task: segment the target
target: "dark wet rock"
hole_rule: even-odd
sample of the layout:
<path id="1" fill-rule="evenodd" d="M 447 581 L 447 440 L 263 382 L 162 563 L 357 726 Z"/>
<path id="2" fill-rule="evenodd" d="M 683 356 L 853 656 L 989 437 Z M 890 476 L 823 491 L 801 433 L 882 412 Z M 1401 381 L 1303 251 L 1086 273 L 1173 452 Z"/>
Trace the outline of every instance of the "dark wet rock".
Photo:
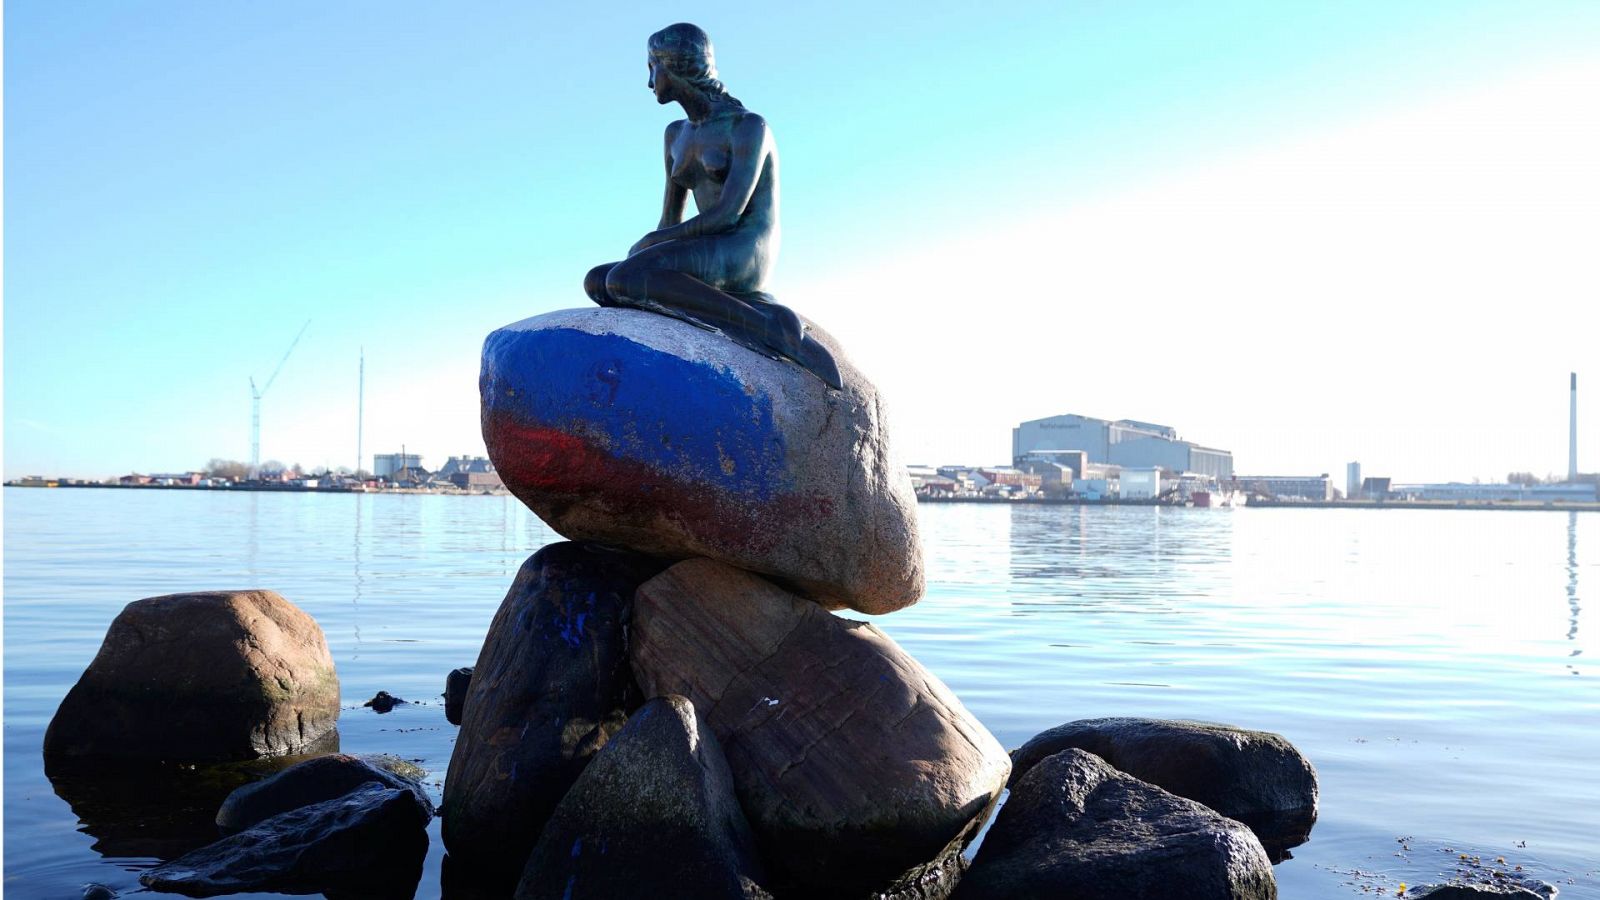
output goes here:
<path id="1" fill-rule="evenodd" d="M 909 870 L 940 858 L 970 835 L 1004 786 L 1010 761 L 998 743 L 939 680 L 873 625 L 842 619 L 754 574 L 707 559 L 683 561 L 640 587 L 635 599 L 630 651 L 635 673 L 648 696 L 687 695 L 722 743 L 743 806 L 774 879 L 772 890 L 785 894 L 791 882 L 799 896 L 839 896 L 883 890 Z"/>
<path id="2" fill-rule="evenodd" d="M 647 895 L 654 900 L 768 897 L 759 886 L 763 876 L 750 829 L 742 813 L 720 745 L 686 698 L 671 695 L 650 701 L 631 716 L 623 729 L 596 755 L 551 816 L 527 864 L 516 894 L 517 900 L 592 900 Z"/>
<path id="3" fill-rule="evenodd" d="M 379 714 L 389 713 L 396 705 L 403 705 L 407 703 L 404 699 L 391 695 L 387 691 L 379 690 L 373 698 L 361 704 L 365 708 L 369 707 Z"/>
<path id="4" fill-rule="evenodd" d="M 421 784 L 430 772 L 418 764 L 419 760 L 411 760 L 385 753 L 370 753 L 357 756 L 361 760 L 409 781 Z"/>
<path id="5" fill-rule="evenodd" d="M 465 863 L 453 855 L 446 853 L 441 861 L 440 882 L 441 900 L 506 900 L 510 896 L 508 888 L 503 884 L 486 884 L 480 873 L 469 863 Z"/>
<path id="6" fill-rule="evenodd" d="M 203 897 L 248 891 L 344 894 L 351 896 L 412 897 L 419 879 L 427 846 L 426 826 L 431 816 L 411 790 L 388 788 L 376 782 L 365 784 L 339 798 L 307 806 L 272 817 L 247 830 L 221 840 L 152 869 L 140 876 L 140 882 L 153 890 Z"/>
<path id="7" fill-rule="evenodd" d="M 112 622 L 97 655 L 63 701 L 46 733 L 44 747 L 47 755 L 197 762 L 225 761 L 303 752 L 334 730 L 339 710 L 339 685 L 323 632 L 312 617 L 274 592 L 261 590 L 177 594 L 131 602 Z"/>
<path id="8" fill-rule="evenodd" d="M 116 891 L 108 886 L 97 883 L 90 883 L 83 886 L 82 900 L 114 900 L 117 896 Z"/>
<path id="9" fill-rule="evenodd" d="M 419 784 L 353 756 L 338 754 L 313 759 L 294 765 L 263 780 L 240 787 L 227 797 L 216 814 L 216 825 L 226 833 L 242 831 L 276 815 L 306 806 L 341 797 L 363 784 L 376 783 L 392 789 L 412 791 L 431 816 L 433 806 Z"/>
<path id="10" fill-rule="evenodd" d="M 972 828 L 953 841 L 939 857 L 907 871 L 884 889 L 871 893 L 871 900 L 948 900 L 968 866 L 964 851 L 980 826 L 987 821 L 988 810 L 975 819 Z"/>
<path id="11" fill-rule="evenodd" d="M 1069 897 L 1079 900 L 1169 900 L 1270 900 L 1278 895 L 1271 865 L 1255 836 L 1244 826 L 1192 801 L 1169 793 L 1115 769 L 1093 754 L 1070 748 L 1036 763 L 1013 788 L 956 892 L 957 900 L 984 900 L 988 898 Z"/>
<path id="12" fill-rule="evenodd" d="M 1416 900 L 1545 900 L 1556 895 L 1555 891 L 1540 893 L 1524 887 L 1474 884 L 1442 884 L 1418 887 L 1407 891 L 1406 897 Z"/>
<path id="13" fill-rule="evenodd" d="M 460 667 L 448 673 L 444 694 L 446 719 L 450 724 L 459 726 L 461 723 L 465 700 L 469 690 L 474 667 Z"/>
<path id="14" fill-rule="evenodd" d="M 1094 753 L 1118 769 L 1179 796 L 1191 799 L 1251 827 L 1275 863 L 1289 856 L 1288 849 L 1306 842 L 1319 811 L 1317 775 L 1310 762 L 1286 739 L 1276 734 L 1211 723 L 1118 717 L 1071 722 L 1043 732 L 1012 753 L 1012 784 L 1017 783 L 1036 763 L 1065 749 L 1075 748 Z"/>
<path id="15" fill-rule="evenodd" d="M 109 858 L 146 857 L 172 859 L 215 840 L 218 834 L 214 819 L 220 803 L 235 789 L 266 777 L 307 757 L 272 757 L 227 763 L 199 765 L 106 759 L 45 756 L 44 769 L 57 796 L 69 805 L 83 832 L 93 838 L 92 850 Z M 324 743 L 325 750 L 338 751 L 337 732 L 331 732 Z"/>
<path id="16" fill-rule="evenodd" d="M 475 668 L 446 779 L 442 805 L 444 841 L 455 861 L 506 892 L 514 886 L 547 818 L 596 752 L 625 724 L 628 710 L 640 702 L 628 664 L 625 625 L 636 586 L 657 572 L 662 564 L 635 554 L 571 542 L 545 546 L 524 564 L 494 618 Z"/>
<path id="17" fill-rule="evenodd" d="M 614 545 L 672 559 L 707 557 L 773 577 L 830 609 L 849 607 L 872 615 L 915 604 L 924 591 L 924 572 L 911 479 L 894 454 L 883 400 L 876 388 L 820 330 L 812 332 L 837 360 L 844 388 L 834 391 L 800 367 L 752 352 L 725 337 L 668 317 L 630 309 L 594 308 L 552 312 L 495 330 L 485 341 L 480 381 L 483 432 L 489 456 L 509 490 L 566 538 Z"/>

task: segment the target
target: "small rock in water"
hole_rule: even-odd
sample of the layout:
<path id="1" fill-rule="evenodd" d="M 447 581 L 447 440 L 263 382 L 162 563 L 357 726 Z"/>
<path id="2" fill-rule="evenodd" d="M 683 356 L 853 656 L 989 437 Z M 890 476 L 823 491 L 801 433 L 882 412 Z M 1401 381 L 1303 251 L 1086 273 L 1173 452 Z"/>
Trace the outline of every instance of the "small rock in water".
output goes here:
<path id="1" fill-rule="evenodd" d="M 443 697 L 445 701 L 445 713 L 448 723 L 460 726 L 466 698 L 469 690 L 474 669 L 470 667 L 460 667 L 448 673 Z"/>
<path id="2" fill-rule="evenodd" d="M 299 763 L 260 781 L 240 787 L 226 798 L 216 816 L 217 825 L 226 833 L 242 831 L 281 813 L 341 797 L 364 784 L 377 783 L 389 788 L 412 791 L 431 816 L 432 806 L 425 793 L 417 783 L 355 757 L 336 753 Z"/>
<path id="3" fill-rule="evenodd" d="M 1553 889 L 1550 893 L 1541 894 L 1523 887 L 1467 884 L 1441 884 L 1420 887 L 1406 893 L 1406 897 L 1412 900 L 1546 900 L 1557 895 Z"/>
<path id="4" fill-rule="evenodd" d="M 393 696 L 381 689 L 372 699 L 363 703 L 363 707 L 369 707 L 379 714 L 388 713 L 397 705 L 408 703 L 402 698 Z"/>
<path id="5" fill-rule="evenodd" d="M 117 895 L 113 889 L 105 885 L 97 883 L 85 884 L 83 889 L 82 900 L 113 900 Z"/>
<path id="6" fill-rule="evenodd" d="M 199 763 L 299 754 L 337 732 L 339 684 L 325 637 L 314 618 L 281 596 L 267 589 L 176 594 L 130 602 L 113 620 L 97 655 L 61 703 L 44 737 L 46 756 Z"/>
<path id="7" fill-rule="evenodd" d="M 253 827 L 144 872 L 139 881 L 154 890 L 200 897 L 239 892 L 328 893 L 348 892 L 352 896 L 412 896 L 419 880 L 428 842 L 425 828 L 432 816 L 413 792 L 369 782 L 337 799 L 306 806 L 266 819 Z"/>
<path id="8" fill-rule="evenodd" d="M 1276 734 L 1210 723 L 1126 717 L 1074 721 L 1042 732 L 1012 753 L 1011 785 L 1020 781 L 1035 764 L 1063 750 L 1074 747 L 1095 754 L 1122 772 L 1208 807 L 1253 829 L 1274 863 L 1289 857 L 1288 849 L 1307 841 L 1318 811 L 1318 778 L 1310 762 L 1286 739 Z"/>
<path id="9" fill-rule="evenodd" d="M 1070 748 L 1040 761 L 1015 785 L 956 891 L 957 900 L 994 900 L 1030 897 L 1070 897 L 1076 900 L 1129 900 L 1133 898 L 1184 898 L 1188 900 L 1274 900 L 1278 895 L 1270 861 L 1250 829 L 1193 801 L 1169 793 L 1115 769 L 1093 754 Z"/>

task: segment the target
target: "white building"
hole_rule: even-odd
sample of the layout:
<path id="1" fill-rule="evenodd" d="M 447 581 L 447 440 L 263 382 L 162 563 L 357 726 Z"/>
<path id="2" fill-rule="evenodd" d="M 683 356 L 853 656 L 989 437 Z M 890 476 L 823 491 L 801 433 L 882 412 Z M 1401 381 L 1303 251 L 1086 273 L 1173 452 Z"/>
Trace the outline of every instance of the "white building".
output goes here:
<path id="1" fill-rule="evenodd" d="M 1157 467 L 1131 467 L 1125 466 L 1121 469 L 1119 490 L 1122 500 L 1140 500 L 1153 499 L 1160 494 L 1161 484 L 1161 469 Z"/>
<path id="2" fill-rule="evenodd" d="M 1363 483 L 1361 472 L 1361 465 L 1357 460 L 1347 464 L 1347 477 L 1346 498 L 1355 498 L 1360 495 Z"/>
<path id="3" fill-rule="evenodd" d="M 1013 458 L 1020 461 L 1026 457 L 1043 458 L 1065 451 L 1084 451 L 1088 462 L 1133 467 L 1159 467 L 1174 472 L 1193 472 L 1221 479 L 1231 478 L 1233 471 L 1231 452 L 1201 446 L 1180 439 L 1174 428 L 1132 420 L 1105 420 L 1073 414 L 1066 414 L 1021 423 L 1013 431 Z"/>

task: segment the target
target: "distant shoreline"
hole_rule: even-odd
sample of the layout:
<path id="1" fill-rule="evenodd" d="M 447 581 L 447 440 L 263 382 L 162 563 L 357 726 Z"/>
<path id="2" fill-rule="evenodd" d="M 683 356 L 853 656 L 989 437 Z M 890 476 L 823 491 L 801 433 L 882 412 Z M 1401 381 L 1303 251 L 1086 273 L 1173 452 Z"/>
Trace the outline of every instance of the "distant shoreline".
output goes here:
<path id="1" fill-rule="evenodd" d="M 96 488 L 126 490 L 348 494 L 387 494 L 461 496 L 511 496 L 507 489 L 473 491 L 457 489 L 401 488 L 367 489 L 348 487 L 307 487 L 291 485 L 259 484 L 216 486 L 82 483 L 25 484 L 17 482 L 4 482 L 6 488 L 43 489 L 81 489 Z M 1384 501 L 1344 500 L 1322 501 L 1280 500 L 1251 500 L 1246 508 L 1287 508 L 1401 510 L 1549 511 L 1600 512 L 1600 503 L 1582 503 L 1565 501 L 1516 502 L 1452 501 Z M 1115 506 L 1189 508 L 1152 499 L 1129 500 L 1117 499 L 1051 499 L 1047 498 L 1003 499 L 981 497 L 917 498 L 920 504 L 972 504 L 1026 506 Z"/>
<path id="2" fill-rule="evenodd" d="M 180 484 L 166 485 L 144 484 L 63 483 L 26 484 L 12 481 L 4 483 L 4 487 L 30 489 L 92 489 L 96 488 L 126 490 L 246 492 L 340 494 L 418 494 L 448 496 L 511 496 L 507 489 L 479 490 L 416 488 L 394 488 L 372 489 L 353 487 L 313 487 L 270 483 L 215 485 L 192 485 Z"/>
<path id="3" fill-rule="evenodd" d="M 1250 500 L 1244 508 L 1382 509 L 1476 510 L 1511 511 L 1567 511 L 1600 512 L 1600 503 L 1585 503 L 1566 501 L 1543 501 L 1533 502 L 1441 501 L 1437 500 L 1395 501 L 1338 500 L 1330 501 L 1269 500 Z M 1113 499 L 1092 500 L 1032 498 L 1015 500 L 980 497 L 919 498 L 917 502 L 927 504 L 1001 504 L 1017 506 L 1127 506 L 1191 508 L 1152 499 L 1131 500 Z"/>

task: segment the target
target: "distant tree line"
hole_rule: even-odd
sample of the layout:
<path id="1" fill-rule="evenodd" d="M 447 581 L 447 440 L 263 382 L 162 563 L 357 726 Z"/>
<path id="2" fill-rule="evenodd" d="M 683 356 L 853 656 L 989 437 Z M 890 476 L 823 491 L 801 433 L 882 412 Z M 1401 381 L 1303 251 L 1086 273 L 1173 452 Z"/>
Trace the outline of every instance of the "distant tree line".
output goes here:
<path id="1" fill-rule="evenodd" d="M 213 478 L 225 478 L 236 481 L 249 478 L 249 464 L 240 461 L 221 458 L 211 458 L 204 468 L 204 474 Z M 294 477 L 301 477 L 306 474 L 299 463 L 287 465 L 277 460 L 266 460 L 260 466 L 260 472 L 265 473 L 288 473 Z M 329 474 L 348 475 L 352 474 L 350 468 L 341 466 L 333 469 L 323 466 L 314 469 L 308 474 L 312 477 L 321 477 Z"/>

